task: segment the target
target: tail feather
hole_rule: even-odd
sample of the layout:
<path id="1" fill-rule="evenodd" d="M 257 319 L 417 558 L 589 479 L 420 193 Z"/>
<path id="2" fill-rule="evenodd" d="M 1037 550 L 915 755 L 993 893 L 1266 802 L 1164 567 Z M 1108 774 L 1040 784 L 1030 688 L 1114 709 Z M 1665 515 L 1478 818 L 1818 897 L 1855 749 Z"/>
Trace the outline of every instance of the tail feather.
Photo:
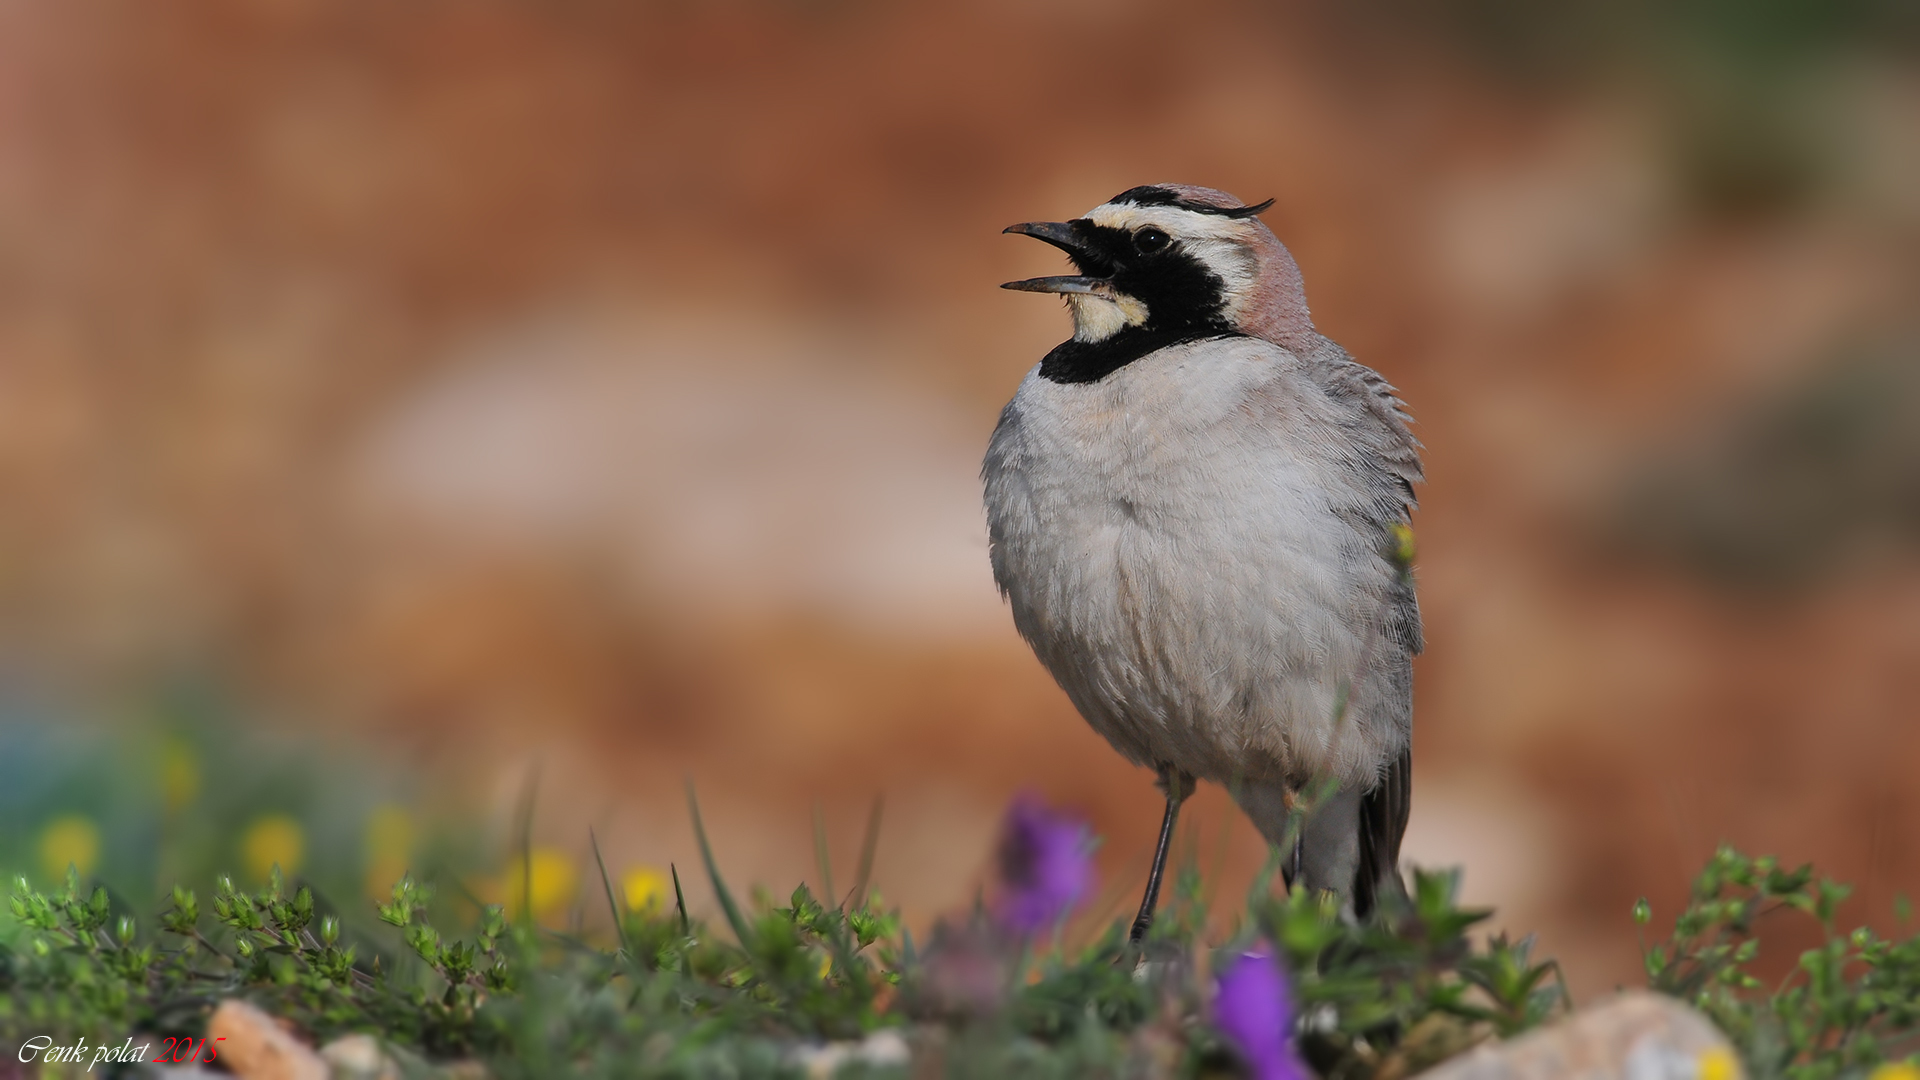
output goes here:
<path id="1" fill-rule="evenodd" d="M 1356 915 L 1364 919 L 1371 913 L 1385 890 L 1405 896 L 1405 887 L 1398 870 L 1400 850 L 1410 813 L 1411 791 L 1411 763 L 1409 749 L 1401 752 L 1390 764 L 1378 784 L 1363 796 L 1360 813 L 1359 832 L 1360 858 L 1355 872 L 1352 896 Z"/>

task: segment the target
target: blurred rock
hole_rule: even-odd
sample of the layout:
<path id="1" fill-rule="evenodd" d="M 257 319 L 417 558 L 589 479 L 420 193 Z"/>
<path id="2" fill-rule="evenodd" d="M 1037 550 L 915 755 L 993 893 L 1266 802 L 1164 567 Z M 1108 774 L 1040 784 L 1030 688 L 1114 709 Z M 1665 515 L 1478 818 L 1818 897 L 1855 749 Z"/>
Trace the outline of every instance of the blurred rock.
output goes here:
<path id="1" fill-rule="evenodd" d="M 1759 591 L 1802 588 L 1847 569 L 1886 569 L 1889 555 L 1907 557 L 1920 535 L 1920 339 L 1909 337 L 1845 354 L 1750 402 L 1701 431 L 1690 428 L 1635 463 L 1616 515 L 1619 543 L 1629 552 L 1679 564 L 1723 586 Z"/>
<path id="2" fill-rule="evenodd" d="M 716 316 L 639 317 L 605 313 L 553 318 L 502 328 L 376 417 L 356 455 L 357 506 L 371 533 L 390 543 L 403 535 L 429 535 L 456 551 L 519 550 L 558 560 L 596 550 L 609 571 L 608 591 L 639 612 L 662 608 L 696 624 L 763 621 L 801 610 L 880 634 L 968 642 L 1003 630 L 1004 614 L 988 570 L 977 477 L 982 438 L 973 415 L 909 380 L 873 374 L 904 362 L 899 353 L 733 316 L 724 335 L 704 333 Z M 866 353 L 867 371 L 835 370 Z"/>
<path id="3" fill-rule="evenodd" d="M 1726 1039 L 1705 1017 L 1675 999 L 1644 992 L 1629 992 L 1548 1027 L 1509 1042 L 1486 1046 L 1420 1075 L 1431 1080 L 1651 1080 L 1736 1080 L 1741 1074 L 1735 1054 Z"/>
<path id="4" fill-rule="evenodd" d="M 208 1040 L 217 1044 L 219 1059 L 230 1071 L 246 1080 L 329 1080 L 328 1066 L 313 1050 L 282 1027 L 274 1018 L 251 1004 L 235 999 L 227 999 L 216 1008 L 209 1025 Z"/>
<path id="5" fill-rule="evenodd" d="M 354 1034 L 337 1039 L 325 1045 L 319 1050 L 320 1058 L 332 1069 L 335 1080 L 399 1080 L 402 1074 L 399 1065 L 385 1054 L 378 1039 L 365 1034 Z"/>
<path id="6" fill-rule="evenodd" d="M 794 1055 L 794 1060 L 808 1078 L 828 1078 L 837 1075 L 843 1067 L 855 1064 L 875 1068 L 888 1068 L 908 1065 L 911 1059 L 911 1049 L 906 1039 L 898 1030 L 888 1029 L 875 1032 L 858 1041 L 838 1041 L 819 1046 L 802 1047 Z"/>

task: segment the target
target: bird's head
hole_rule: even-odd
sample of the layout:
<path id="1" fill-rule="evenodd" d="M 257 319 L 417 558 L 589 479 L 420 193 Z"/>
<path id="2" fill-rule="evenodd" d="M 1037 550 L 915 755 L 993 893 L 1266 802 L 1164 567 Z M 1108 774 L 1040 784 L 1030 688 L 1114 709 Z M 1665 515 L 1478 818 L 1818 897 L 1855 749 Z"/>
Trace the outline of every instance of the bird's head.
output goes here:
<path id="1" fill-rule="evenodd" d="M 1025 222 L 1004 230 L 1036 237 L 1065 251 L 1081 273 L 1008 282 L 1003 289 L 1063 294 L 1072 310 L 1076 340 L 1093 344 L 1132 328 L 1171 332 L 1220 330 L 1264 338 L 1289 347 L 1304 344 L 1313 331 L 1298 270 L 1290 254 L 1258 217 L 1274 200 L 1251 206 L 1224 192 L 1197 186 L 1162 184 L 1131 188 L 1071 222 Z"/>

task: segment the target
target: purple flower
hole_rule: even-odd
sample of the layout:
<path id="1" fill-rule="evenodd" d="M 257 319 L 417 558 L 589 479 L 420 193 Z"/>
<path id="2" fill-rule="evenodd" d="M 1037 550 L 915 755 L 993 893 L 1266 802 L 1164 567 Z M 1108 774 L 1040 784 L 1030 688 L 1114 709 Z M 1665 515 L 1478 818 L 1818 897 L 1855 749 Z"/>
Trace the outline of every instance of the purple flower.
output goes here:
<path id="1" fill-rule="evenodd" d="M 1087 892 L 1092 878 L 1090 833 L 1084 823 L 1068 816 L 1055 814 L 1030 795 L 1021 795 L 1011 805 L 1004 824 L 997 857 L 1001 890 L 994 911 L 1002 925 L 1022 933 L 1032 933 L 1053 925 Z"/>
<path id="2" fill-rule="evenodd" d="M 1290 987 L 1280 964 L 1265 950 L 1242 953 L 1219 974 L 1214 1020 L 1216 1025 L 1248 1064 L 1255 1080 L 1310 1080 L 1311 1074 L 1293 1051 L 1290 1040 L 1294 1012 Z"/>

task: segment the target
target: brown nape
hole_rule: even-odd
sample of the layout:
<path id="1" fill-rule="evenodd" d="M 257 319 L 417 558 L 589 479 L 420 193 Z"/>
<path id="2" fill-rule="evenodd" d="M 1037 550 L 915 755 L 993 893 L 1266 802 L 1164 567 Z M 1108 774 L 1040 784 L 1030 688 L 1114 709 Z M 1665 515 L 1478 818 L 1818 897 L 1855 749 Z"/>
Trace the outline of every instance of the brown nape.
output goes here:
<path id="1" fill-rule="evenodd" d="M 1236 322 L 1241 332 L 1270 341 L 1296 352 L 1310 348 L 1318 337 L 1309 312 L 1300 271 L 1291 253 L 1262 221 L 1250 219 L 1245 222 L 1246 242 L 1258 261 L 1256 284 L 1243 303 Z"/>

